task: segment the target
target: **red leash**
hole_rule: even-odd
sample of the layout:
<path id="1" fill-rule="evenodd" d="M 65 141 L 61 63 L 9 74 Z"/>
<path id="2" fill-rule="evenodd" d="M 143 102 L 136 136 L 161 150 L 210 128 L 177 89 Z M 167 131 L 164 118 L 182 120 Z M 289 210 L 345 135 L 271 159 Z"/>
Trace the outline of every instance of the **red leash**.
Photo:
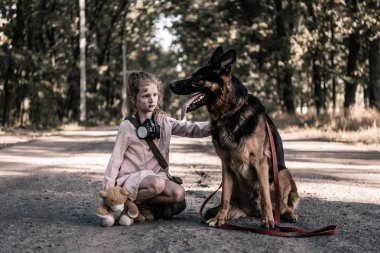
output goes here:
<path id="1" fill-rule="evenodd" d="M 280 192 L 278 172 L 277 158 L 276 153 L 275 146 L 272 133 L 269 125 L 266 120 L 266 124 L 269 136 L 272 155 L 273 169 L 274 174 L 275 202 L 275 220 L 276 230 L 262 229 L 264 228 L 247 227 L 229 224 L 224 224 L 216 228 L 238 230 L 275 236 L 286 237 L 304 237 L 321 236 L 336 235 L 338 234 L 338 230 L 336 226 L 332 225 L 316 230 L 310 231 L 305 230 L 301 228 L 290 227 L 286 227 L 280 226 Z M 203 213 L 204 208 L 208 202 L 216 193 L 222 186 L 221 183 L 216 191 L 206 198 L 200 209 L 200 215 L 202 223 L 206 223 Z"/>

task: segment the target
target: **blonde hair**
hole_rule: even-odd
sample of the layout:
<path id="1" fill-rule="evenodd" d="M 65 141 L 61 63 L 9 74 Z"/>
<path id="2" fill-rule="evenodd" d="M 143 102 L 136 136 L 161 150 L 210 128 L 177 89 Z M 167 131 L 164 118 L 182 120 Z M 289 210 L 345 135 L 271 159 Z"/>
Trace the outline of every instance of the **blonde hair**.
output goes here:
<path id="1" fill-rule="evenodd" d="M 123 106 L 123 115 L 124 117 L 131 116 L 137 113 L 137 110 L 135 105 L 136 97 L 139 91 L 140 85 L 144 83 L 151 83 L 156 84 L 159 95 L 160 95 L 161 82 L 157 77 L 150 73 L 143 71 L 132 71 L 129 75 L 126 90 L 126 98 L 125 102 Z M 156 109 L 155 110 L 154 115 L 157 115 L 160 110 L 157 105 Z"/>

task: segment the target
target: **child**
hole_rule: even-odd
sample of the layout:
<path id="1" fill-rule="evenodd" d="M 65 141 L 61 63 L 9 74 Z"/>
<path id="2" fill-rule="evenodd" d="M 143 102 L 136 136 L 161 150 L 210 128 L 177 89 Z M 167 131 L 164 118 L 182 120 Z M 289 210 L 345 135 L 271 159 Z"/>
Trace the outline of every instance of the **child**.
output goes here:
<path id="1" fill-rule="evenodd" d="M 179 213 L 186 208 L 185 197 L 185 190 L 183 186 L 169 180 L 163 168 L 161 168 L 157 160 L 144 139 L 140 139 L 137 135 L 135 126 L 127 119 L 120 124 L 113 152 L 105 172 L 103 187 L 105 191 L 111 186 L 119 186 L 127 188 L 129 192 L 130 199 L 137 202 L 152 204 L 152 211 L 155 215 L 155 218 L 171 218 L 171 216 Z M 171 135 L 176 135 L 190 137 L 204 137 L 210 135 L 210 124 L 207 122 L 198 122 L 192 123 L 175 120 L 159 110 L 157 106 L 159 98 L 159 91 L 161 83 L 154 75 L 143 71 L 130 73 L 128 80 L 126 106 L 126 116 L 131 116 L 136 118 L 140 124 L 151 118 L 154 128 L 157 132 L 156 124 L 160 126 L 160 130 L 157 137 L 153 141 L 160 151 L 165 160 L 168 161 Z"/>

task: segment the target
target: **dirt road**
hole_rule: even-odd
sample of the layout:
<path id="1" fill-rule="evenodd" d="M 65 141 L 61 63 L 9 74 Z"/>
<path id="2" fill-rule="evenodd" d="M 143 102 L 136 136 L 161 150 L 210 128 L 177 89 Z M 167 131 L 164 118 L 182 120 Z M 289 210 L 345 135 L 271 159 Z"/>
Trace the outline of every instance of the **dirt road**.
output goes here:
<path id="1" fill-rule="evenodd" d="M 287 165 L 291 170 L 298 186 L 302 200 L 299 208 L 300 222 L 296 225 L 308 229 L 313 229 L 333 224 L 337 225 L 340 231 L 338 236 L 291 239 L 209 228 L 199 222 L 198 211 L 202 201 L 215 189 L 221 180 L 220 162 L 214 152 L 209 138 L 199 139 L 173 138 L 171 146 L 170 166 L 172 174 L 182 176 L 186 184 L 188 209 L 171 221 L 162 220 L 135 224 L 130 227 L 115 226 L 110 228 L 101 228 L 95 211 L 100 201 L 97 194 L 101 188 L 103 172 L 110 156 L 117 131 L 111 128 L 82 131 L 67 131 L 54 136 L 41 137 L 34 140 L 6 146 L 0 149 L 0 252 L 380 252 L 380 192 L 380 153 L 345 144 L 321 142 L 284 135 Z M 240 224 L 259 225 L 258 219 L 244 219 Z M 218 195 L 210 205 L 219 202 Z M 5 136 L 0 136 L 0 141 L 6 142 Z"/>

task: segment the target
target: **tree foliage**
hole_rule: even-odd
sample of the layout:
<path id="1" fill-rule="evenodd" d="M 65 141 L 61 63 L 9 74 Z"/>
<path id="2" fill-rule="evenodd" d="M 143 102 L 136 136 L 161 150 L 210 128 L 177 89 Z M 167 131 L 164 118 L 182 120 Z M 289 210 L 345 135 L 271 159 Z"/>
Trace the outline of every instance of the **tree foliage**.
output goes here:
<path id="1" fill-rule="evenodd" d="M 319 114 L 323 112 L 332 112 L 358 104 L 380 109 L 380 57 L 379 53 L 380 33 L 380 7 L 378 1 L 336 0 L 302 1 L 280 0 L 207 0 L 166 1 L 130 0 L 108 1 L 86 1 L 87 37 L 87 116 L 90 124 L 108 124 L 120 121 L 122 98 L 122 43 L 127 45 L 127 70 L 142 69 L 155 73 L 162 81 L 163 109 L 174 113 L 179 107 L 181 102 L 177 96 L 171 96 L 166 83 L 186 76 L 206 62 L 212 51 L 220 44 L 225 48 L 236 48 L 239 59 L 234 67 L 234 74 L 246 84 L 251 92 L 263 99 L 268 109 L 293 114 L 306 108 Z M 0 113 L 3 126 L 19 126 L 30 125 L 41 128 L 79 121 L 79 10 L 78 1 L 60 0 L 56 1 L 36 0 L 31 1 L 13 0 L 2 0 L 0 4 Z M 175 36 L 172 46 L 166 51 L 154 39 L 157 32 L 156 25 L 164 16 L 173 22 L 168 28 Z"/>
<path id="2" fill-rule="evenodd" d="M 236 48 L 239 53 L 238 63 L 234 71 L 249 86 L 251 91 L 273 103 L 275 107 L 294 114 L 295 109 L 305 107 L 314 108 L 317 113 L 331 109 L 335 110 L 343 105 L 347 107 L 355 104 L 356 86 L 361 86 L 363 104 L 368 105 L 369 95 L 375 93 L 368 90 L 370 85 L 368 81 L 369 71 L 368 55 L 369 45 L 377 46 L 380 31 L 379 16 L 380 10 L 378 1 L 343 1 L 329 0 L 323 1 L 259 0 L 253 1 L 241 0 L 207 1 L 194 0 L 176 4 L 174 0 L 167 4 L 170 15 L 179 16 L 173 28 L 178 37 L 178 43 L 184 48 L 179 53 L 179 60 L 192 69 L 205 61 L 212 48 L 220 44 L 228 48 Z M 375 47 L 373 55 L 374 59 L 379 59 L 379 53 Z M 373 66 L 373 72 L 379 72 L 379 66 Z M 350 86 L 354 86 L 353 97 L 350 91 Z M 379 86 L 375 80 L 373 86 Z M 374 75 L 373 79 L 378 80 Z"/>

